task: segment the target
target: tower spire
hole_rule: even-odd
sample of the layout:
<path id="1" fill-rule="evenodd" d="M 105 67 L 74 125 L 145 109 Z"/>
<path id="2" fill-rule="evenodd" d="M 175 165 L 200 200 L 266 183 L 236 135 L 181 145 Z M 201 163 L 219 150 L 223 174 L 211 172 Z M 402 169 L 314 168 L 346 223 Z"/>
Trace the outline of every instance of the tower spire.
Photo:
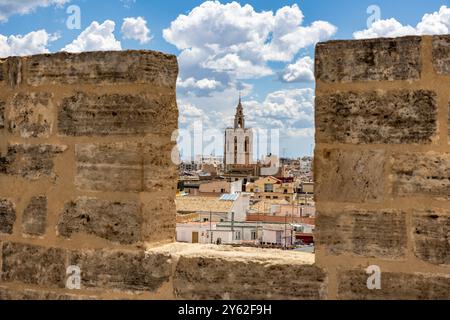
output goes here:
<path id="1" fill-rule="evenodd" d="M 241 128 L 242 129 L 246 128 L 245 127 L 245 120 L 243 112 L 243 108 L 241 98 L 241 91 L 239 91 L 239 102 L 236 110 L 235 119 L 235 126 L 234 124 L 235 129 Z"/>

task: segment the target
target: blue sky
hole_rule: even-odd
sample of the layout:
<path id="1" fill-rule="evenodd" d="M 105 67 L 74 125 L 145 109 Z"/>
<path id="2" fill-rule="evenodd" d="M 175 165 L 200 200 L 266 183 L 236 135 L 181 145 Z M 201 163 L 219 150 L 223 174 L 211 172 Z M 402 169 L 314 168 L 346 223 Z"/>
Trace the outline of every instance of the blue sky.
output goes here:
<path id="1" fill-rule="evenodd" d="M 211 152 L 221 154 L 221 135 L 213 132 L 214 128 L 221 133 L 224 127 L 231 125 L 239 91 L 241 91 L 248 125 L 256 128 L 280 130 L 280 155 L 295 157 L 310 154 L 314 132 L 313 114 L 314 84 L 312 65 L 314 57 L 314 45 L 320 40 L 383 37 L 393 37 L 414 34 L 433 34 L 450 33 L 450 3 L 436 0 L 382 1 L 349 0 L 339 1 L 324 0 L 282 1 L 223 1 L 211 2 L 188 0 L 178 1 L 116 0 L 0 0 L 0 56 L 23 55 L 64 50 L 74 52 L 98 50 L 147 49 L 162 51 L 178 55 L 180 67 L 177 92 L 182 133 L 187 134 L 194 124 L 201 121 L 204 129 L 210 129 L 217 145 Z M 74 4 L 80 11 L 80 29 L 69 29 L 65 23 L 71 15 L 65 11 Z M 366 10 L 374 4 L 381 14 Z M 368 18 L 373 15 L 373 19 L 368 23 Z"/>

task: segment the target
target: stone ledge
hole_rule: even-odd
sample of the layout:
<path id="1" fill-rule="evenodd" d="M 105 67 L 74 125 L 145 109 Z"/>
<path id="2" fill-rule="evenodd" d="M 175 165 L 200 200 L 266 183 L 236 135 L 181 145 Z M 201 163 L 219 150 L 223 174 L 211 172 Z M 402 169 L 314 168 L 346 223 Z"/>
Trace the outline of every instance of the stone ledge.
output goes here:
<path id="1" fill-rule="evenodd" d="M 314 254 L 298 252 L 292 252 L 270 249 L 246 248 L 238 248 L 223 246 L 173 243 L 166 245 L 148 249 L 147 253 L 169 254 L 174 258 L 175 268 L 173 275 L 174 294 L 177 298 L 186 299 L 248 299 L 253 300 L 264 299 L 325 299 L 327 290 L 327 276 L 323 270 L 314 265 Z"/>

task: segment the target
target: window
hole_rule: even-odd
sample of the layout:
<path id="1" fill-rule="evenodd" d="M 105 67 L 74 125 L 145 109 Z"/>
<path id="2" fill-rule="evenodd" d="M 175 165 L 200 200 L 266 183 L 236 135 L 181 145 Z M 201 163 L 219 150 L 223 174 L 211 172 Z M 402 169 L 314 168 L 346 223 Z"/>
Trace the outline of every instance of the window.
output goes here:
<path id="1" fill-rule="evenodd" d="M 278 196 L 273 196 L 273 199 L 278 199 Z"/>
<path id="2" fill-rule="evenodd" d="M 251 231 L 251 240 L 256 240 L 257 238 L 257 234 L 256 229 L 255 231 Z"/>
<path id="3" fill-rule="evenodd" d="M 288 189 L 284 189 L 284 193 L 287 194 L 288 193 Z"/>
<path id="4" fill-rule="evenodd" d="M 235 231 L 235 235 L 234 240 L 241 240 L 241 231 Z"/>
<path id="5" fill-rule="evenodd" d="M 208 222 L 210 220 L 207 218 L 203 218 L 203 222 Z"/>
<path id="6" fill-rule="evenodd" d="M 225 189 L 222 188 L 221 191 L 221 193 L 225 193 Z"/>
<path id="7" fill-rule="evenodd" d="M 264 188 L 265 192 L 273 192 L 273 184 L 264 184 Z"/>

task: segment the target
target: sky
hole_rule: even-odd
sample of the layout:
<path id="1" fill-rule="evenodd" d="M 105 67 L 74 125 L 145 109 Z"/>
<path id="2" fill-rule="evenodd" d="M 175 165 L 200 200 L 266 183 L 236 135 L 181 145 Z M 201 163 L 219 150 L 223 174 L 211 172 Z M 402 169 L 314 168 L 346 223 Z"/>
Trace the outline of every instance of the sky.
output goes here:
<path id="1" fill-rule="evenodd" d="M 183 158 L 194 157 L 198 150 L 205 154 L 221 155 L 223 148 L 223 129 L 233 124 L 233 116 L 241 92 L 247 126 L 255 128 L 259 138 L 265 134 L 280 142 L 278 146 L 258 149 L 257 154 L 273 151 L 281 156 L 296 157 L 312 154 L 314 142 L 314 48 L 317 42 L 339 39 L 352 39 L 450 33 L 450 1 L 426 0 L 389 1 L 385 0 L 343 0 L 339 1 L 323 0 L 281 1 L 267 0 L 242 1 L 150 0 L 0 0 L 0 57 L 63 51 L 74 52 L 102 50 L 149 49 L 177 55 L 180 69 L 177 85 L 177 101 L 180 112 L 178 141 Z M 203 143 L 200 148 L 194 146 L 190 135 L 199 128 L 203 131 Z"/>

